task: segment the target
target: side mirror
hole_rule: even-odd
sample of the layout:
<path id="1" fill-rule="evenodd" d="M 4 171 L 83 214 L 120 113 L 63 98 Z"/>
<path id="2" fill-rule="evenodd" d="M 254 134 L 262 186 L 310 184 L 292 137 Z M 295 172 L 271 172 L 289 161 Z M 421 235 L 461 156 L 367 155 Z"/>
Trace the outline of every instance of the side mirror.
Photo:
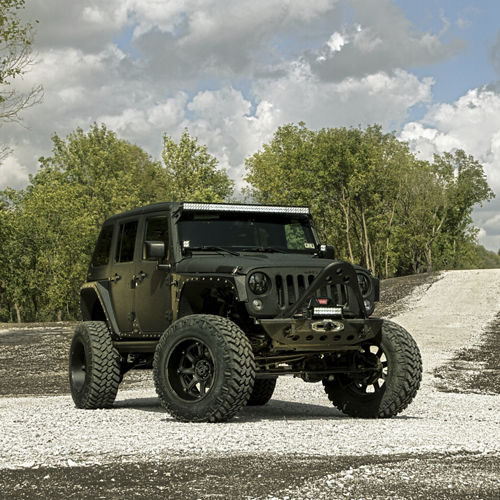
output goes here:
<path id="1" fill-rule="evenodd" d="M 160 260 L 164 259 L 166 255 L 166 250 L 164 241 L 145 241 L 144 244 L 143 254 L 143 258 L 147 260 Z"/>
<path id="2" fill-rule="evenodd" d="M 333 246 L 329 245 L 321 245 L 320 250 L 320 255 L 322 258 L 331 259 L 331 260 L 335 259 L 335 250 Z"/>

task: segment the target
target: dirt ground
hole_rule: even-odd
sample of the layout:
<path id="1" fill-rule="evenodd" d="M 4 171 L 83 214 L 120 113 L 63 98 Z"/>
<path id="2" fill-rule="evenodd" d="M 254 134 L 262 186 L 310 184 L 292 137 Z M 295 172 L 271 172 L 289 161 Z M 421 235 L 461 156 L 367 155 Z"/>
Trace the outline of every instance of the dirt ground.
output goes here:
<path id="1" fill-rule="evenodd" d="M 82 466 L 69 460 L 64 465 L 56 466 L 34 463 L 22 467 L 0 469 L 0 498 L 168 498 L 191 499 L 205 498 L 300 499 L 362 498 L 367 499 L 497 499 L 500 488 L 500 468 L 498 454 L 478 451 L 451 450 L 444 452 L 389 453 L 385 447 L 375 454 L 309 455 L 293 452 L 282 454 L 245 452 L 243 447 L 240 454 L 220 453 L 215 456 L 191 450 L 190 456 L 155 460 L 125 457 L 93 465 Z M 68 395 L 67 360 L 74 324 L 0 325 L 0 397 Z M 500 372 L 498 365 L 500 350 L 500 312 L 476 343 L 457 351 L 448 362 L 434 370 L 437 390 L 464 395 L 500 395 Z M 374 315 L 388 317 L 399 314 L 407 305 L 406 301 L 418 287 L 424 291 L 440 278 L 439 273 L 391 279 L 382 282 L 381 299 Z M 131 371 L 125 378 L 119 390 L 134 389 L 151 383 L 151 371 Z M 381 438 L 376 433 L 385 431 L 377 424 L 372 427 L 374 443 Z M 291 408 L 302 403 L 278 403 L 274 403 L 278 414 L 279 406 Z M 104 421 L 109 422 L 115 419 L 113 411 L 103 414 Z M 301 409 L 298 424 L 310 416 Z M 343 423 L 336 414 L 334 425 L 341 427 Z M 429 416 L 429 426 L 438 422 Z M 328 411 L 317 407 L 319 415 Z M 148 406 L 154 403 L 150 400 L 144 400 Z M 259 424 L 251 427 L 257 433 Z M 151 411 L 162 411 L 155 406 Z"/>
<path id="2" fill-rule="evenodd" d="M 346 498 L 447 500 L 451 498 L 470 499 L 497 499 L 498 473 L 497 457 L 454 454 L 424 454 L 417 457 L 409 455 L 349 457 L 300 457 L 253 456 L 249 455 L 193 460 L 177 460 L 173 462 L 122 464 L 110 464 L 97 467 L 68 467 L 28 469 L 21 473 L 17 470 L 3 470 L 0 483 L 5 496 L 0 492 L 0 498 L 67 498 L 76 499 L 119 498 L 177 499 L 194 500 L 202 498 L 245 499 L 305 498 L 318 499 Z M 303 483 L 309 483 L 309 488 L 304 490 Z M 457 474 L 464 477 L 457 482 Z M 430 481 L 430 477 L 438 479 Z"/>

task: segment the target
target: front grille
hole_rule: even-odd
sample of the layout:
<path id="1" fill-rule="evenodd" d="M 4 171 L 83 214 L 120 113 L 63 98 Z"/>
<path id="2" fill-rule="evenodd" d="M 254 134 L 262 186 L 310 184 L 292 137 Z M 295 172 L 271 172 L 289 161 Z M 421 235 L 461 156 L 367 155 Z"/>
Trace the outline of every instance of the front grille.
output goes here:
<path id="1" fill-rule="evenodd" d="M 317 275 L 309 274 L 290 274 L 276 274 L 274 279 L 278 297 L 278 303 L 281 309 L 284 309 L 295 303 L 314 280 Z M 347 291 L 345 286 L 341 285 L 327 285 L 317 290 L 316 296 L 331 299 L 333 305 L 345 307 L 347 304 Z"/>

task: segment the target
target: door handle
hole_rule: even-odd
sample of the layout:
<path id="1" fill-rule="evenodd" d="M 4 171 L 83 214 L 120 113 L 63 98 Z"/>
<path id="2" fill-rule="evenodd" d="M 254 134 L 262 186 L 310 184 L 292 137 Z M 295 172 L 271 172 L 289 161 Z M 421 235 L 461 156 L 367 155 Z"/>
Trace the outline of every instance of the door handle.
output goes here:
<path id="1" fill-rule="evenodd" d="M 133 276 L 132 280 L 137 284 L 142 282 L 147 276 L 147 275 L 144 271 L 140 271 L 138 274 Z"/>
<path id="2" fill-rule="evenodd" d="M 116 273 L 115 272 L 114 276 L 108 278 L 109 281 L 112 282 L 116 282 L 120 280 L 121 278 L 121 276 Z"/>

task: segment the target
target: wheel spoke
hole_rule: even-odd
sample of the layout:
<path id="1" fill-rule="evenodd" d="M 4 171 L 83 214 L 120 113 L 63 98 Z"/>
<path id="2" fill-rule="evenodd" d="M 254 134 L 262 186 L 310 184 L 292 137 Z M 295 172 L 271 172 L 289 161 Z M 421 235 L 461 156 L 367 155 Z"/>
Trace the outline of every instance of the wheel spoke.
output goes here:
<path id="1" fill-rule="evenodd" d="M 194 367 L 182 367 L 180 368 L 179 369 L 179 373 L 183 375 L 193 375 L 195 372 Z"/>
<path id="2" fill-rule="evenodd" d="M 199 381 L 198 380 L 196 376 L 194 376 L 191 380 L 186 386 L 186 390 L 187 392 L 191 392 L 192 390 Z"/>
<path id="3" fill-rule="evenodd" d="M 188 359 L 192 364 L 194 364 L 196 359 L 191 352 L 187 351 L 184 355 L 184 357 Z M 182 358 L 181 360 L 181 365 L 182 363 Z"/>
<path id="4" fill-rule="evenodd" d="M 198 342 L 196 342 L 194 346 L 194 348 L 195 354 L 197 358 L 201 358 L 204 357 L 204 352 L 205 346 Z"/>
<path id="5" fill-rule="evenodd" d="M 199 391 L 201 396 L 205 395 L 207 387 L 207 381 L 205 380 L 200 380 L 200 384 Z"/>

